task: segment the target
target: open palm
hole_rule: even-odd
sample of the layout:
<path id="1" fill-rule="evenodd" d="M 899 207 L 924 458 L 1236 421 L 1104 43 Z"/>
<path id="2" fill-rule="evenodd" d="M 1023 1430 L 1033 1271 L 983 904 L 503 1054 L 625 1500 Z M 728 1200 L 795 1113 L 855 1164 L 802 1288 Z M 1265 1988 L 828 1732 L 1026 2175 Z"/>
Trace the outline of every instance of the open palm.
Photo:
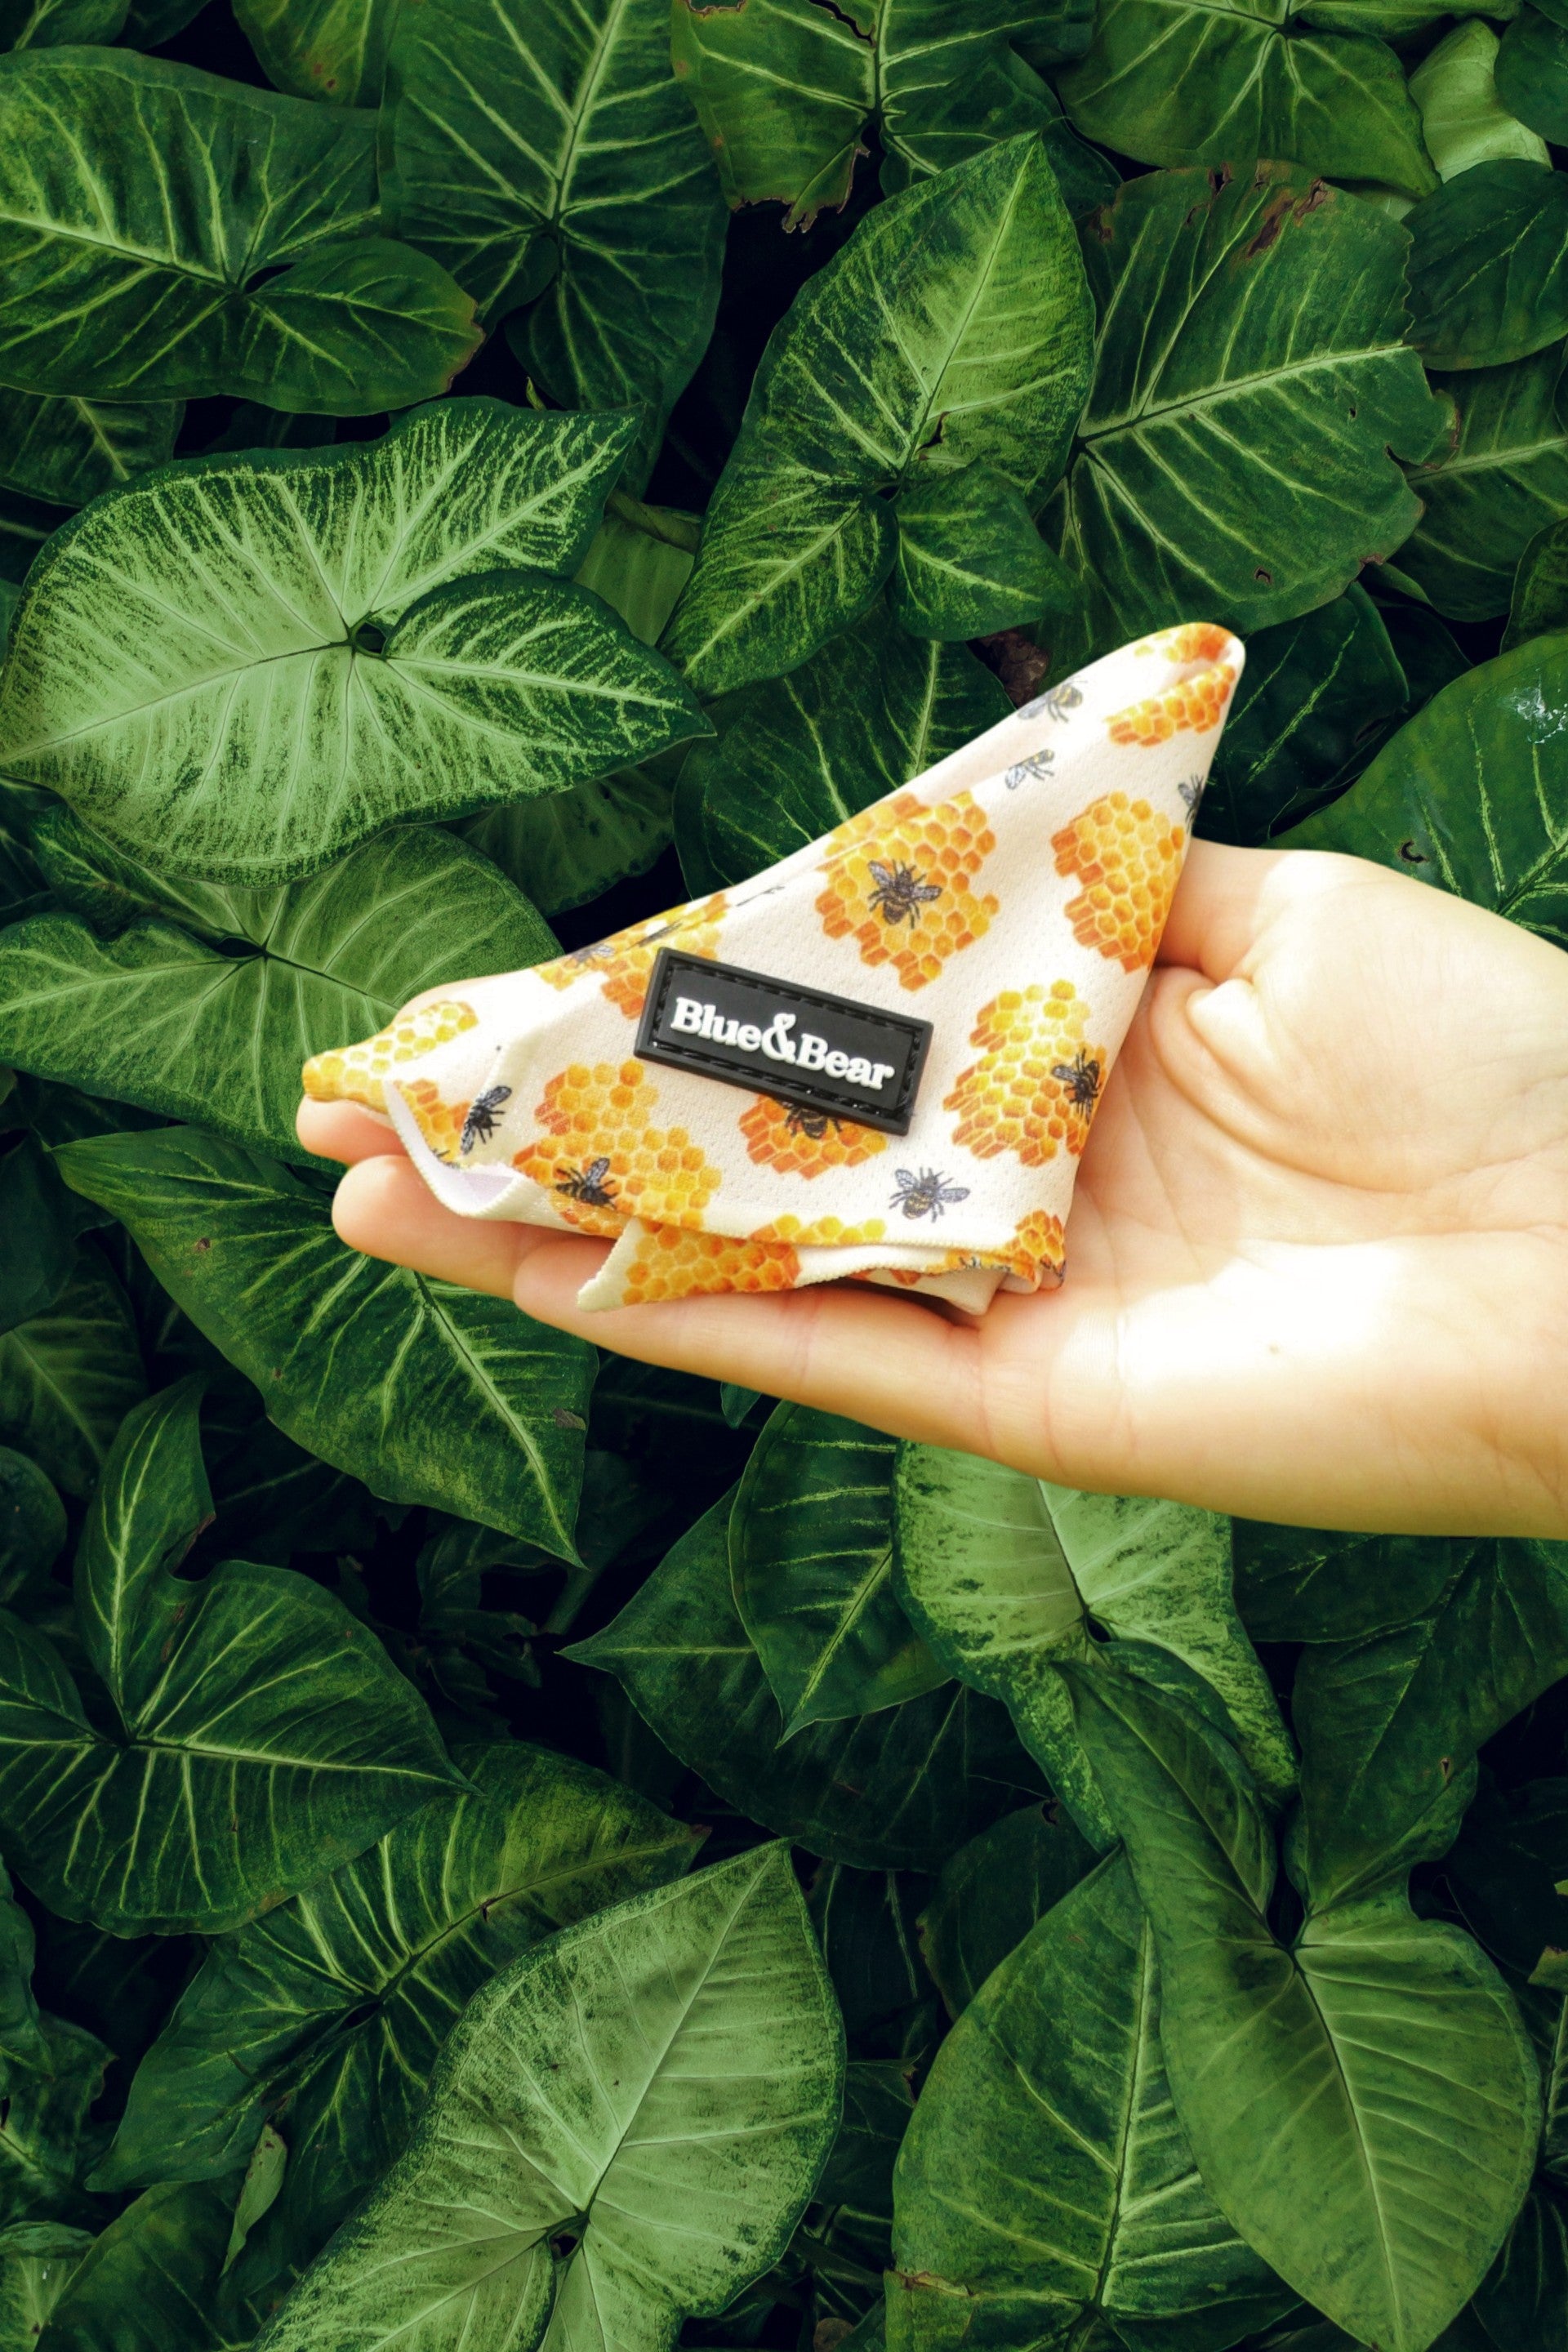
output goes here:
<path id="1" fill-rule="evenodd" d="M 300 1131 L 312 1149 L 355 1163 L 338 1192 L 338 1231 L 356 1248 L 515 1299 L 528 1313 L 628 1354 L 838 1412 L 892 1433 L 982 1454 L 1078 1487 L 1156 1494 L 1267 1518 L 1402 1531 L 1568 1533 L 1568 1447 L 1561 1399 L 1568 1358 L 1568 958 L 1504 920 L 1370 864 L 1316 854 L 1254 852 L 1195 844 L 1151 984 L 1105 1095 L 1078 1178 L 1062 1291 L 1001 1297 L 980 1320 L 855 1286 L 763 1297 L 721 1297 L 583 1316 L 574 1297 L 604 1245 L 515 1225 L 472 1223 L 440 1209 L 385 1130 L 346 1107 L 304 1105 Z"/>

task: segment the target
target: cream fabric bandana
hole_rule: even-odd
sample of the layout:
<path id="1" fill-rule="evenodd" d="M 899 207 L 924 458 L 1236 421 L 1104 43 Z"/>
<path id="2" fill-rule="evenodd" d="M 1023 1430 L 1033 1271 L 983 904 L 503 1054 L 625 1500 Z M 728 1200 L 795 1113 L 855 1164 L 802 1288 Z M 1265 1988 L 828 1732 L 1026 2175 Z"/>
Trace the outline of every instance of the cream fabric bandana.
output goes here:
<path id="1" fill-rule="evenodd" d="M 551 962 L 429 998 L 366 1043 L 315 1056 L 303 1072 L 310 1097 L 353 1102 L 389 1119 L 433 1192 L 454 1212 L 612 1238 L 616 1246 L 579 1296 L 584 1307 L 611 1307 L 705 1292 L 783 1290 L 848 1276 L 984 1308 L 999 1286 L 1023 1292 L 1059 1281 L 1077 1160 L 1156 951 L 1244 649 L 1222 628 L 1194 623 L 1141 640 L 1083 669 L 895 793 L 759 876 Z M 774 1019 L 766 1057 L 747 1033 L 755 1089 L 637 1055 L 639 1025 L 662 947 L 802 989 L 799 1021 Z M 813 992 L 879 1012 L 931 1024 L 907 1133 L 888 1132 L 763 1090 L 794 1045 L 810 1066 Z M 851 1085 L 889 1084 L 869 1053 L 831 1055 Z"/>

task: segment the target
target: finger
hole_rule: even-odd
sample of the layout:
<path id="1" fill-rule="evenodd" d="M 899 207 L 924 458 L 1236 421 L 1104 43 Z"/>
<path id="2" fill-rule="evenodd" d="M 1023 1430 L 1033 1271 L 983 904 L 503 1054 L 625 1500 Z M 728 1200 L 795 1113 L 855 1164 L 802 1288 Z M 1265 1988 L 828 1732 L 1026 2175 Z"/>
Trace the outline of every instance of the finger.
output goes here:
<path id="1" fill-rule="evenodd" d="M 362 1160 L 343 1177 L 333 1200 L 333 1221 L 340 1238 L 355 1250 L 494 1297 L 510 1298 L 520 1259 L 547 1237 L 533 1227 L 459 1216 L 441 1206 L 406 1158 L 384 1154 Z"/>
<path id="2" fill-rule="evenodd" d="M 352 1164 L 375 1156 L 402 1156 L 404 1148 L 393 1129 L 352 1103 L 321 1102 L 304 1097 L 297 1113 L 296 1127 L 300 1143 L 316 1156 Z"/>
<path id="3" fill-rule="evenodd" d="M 1271 909 L 1270 901 L 1279 870 L 1292 861 L 1289 853 L 1263 851 L 1198 840 L 1191 844 L 1156 959 L 1160 964 L 1187 967 L 1217 984 L 1233 976 L 1255 945 Z"/>

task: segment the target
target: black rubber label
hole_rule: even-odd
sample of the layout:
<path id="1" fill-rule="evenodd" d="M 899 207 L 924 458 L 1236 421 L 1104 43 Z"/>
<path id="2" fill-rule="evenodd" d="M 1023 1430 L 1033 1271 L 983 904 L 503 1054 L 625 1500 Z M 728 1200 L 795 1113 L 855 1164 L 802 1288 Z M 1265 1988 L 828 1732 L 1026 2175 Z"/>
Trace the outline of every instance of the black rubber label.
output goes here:
<path id="1" fill-rule="evenodd" d="M 634 1051 L 638 1056 L 773 1097 L 806 1113 L 850 1121 L 900 1135 L 909 1129 L 933 1024 L 766 975 L 666 948 L 657 959 Z"/>

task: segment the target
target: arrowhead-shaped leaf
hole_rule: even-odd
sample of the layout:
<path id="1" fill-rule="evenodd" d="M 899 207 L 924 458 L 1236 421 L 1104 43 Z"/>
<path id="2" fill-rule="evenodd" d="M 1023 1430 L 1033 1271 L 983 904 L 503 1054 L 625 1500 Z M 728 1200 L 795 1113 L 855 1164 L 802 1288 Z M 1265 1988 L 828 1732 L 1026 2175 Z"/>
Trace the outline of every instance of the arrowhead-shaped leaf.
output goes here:
<path id="1" fill-rule="evenodd" d="M 0 485 L 38 499 L 73 508 L 170 459 L 183 411 L 177 403 L 111 404 L 71 396 L 42 395 L 0 388 Z"/>

